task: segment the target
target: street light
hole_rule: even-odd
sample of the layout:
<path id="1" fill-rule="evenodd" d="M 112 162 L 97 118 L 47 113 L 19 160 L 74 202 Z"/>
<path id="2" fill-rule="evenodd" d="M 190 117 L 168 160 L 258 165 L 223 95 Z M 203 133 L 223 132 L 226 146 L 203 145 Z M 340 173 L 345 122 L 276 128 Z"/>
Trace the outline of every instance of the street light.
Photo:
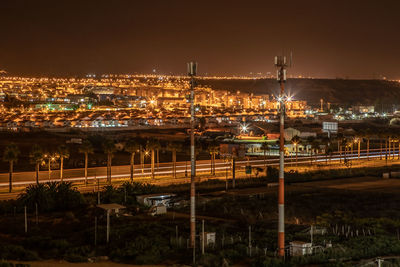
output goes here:
<path id="1" fill-rule="evenodd" d="M 57 161 L 55 160 L 59 157 L 58 154 L 52 154 L 54 155 L 47 154 L 46 153 L 43 157 L 48 160 L 48 177 L 50 181 L 51 177 L 51 162 Z M 45 163 L 45 161 L 43 161 L 42 165 L 46 164 Z"/>
<path id="2" fill-rule="evenodd" d="M 247 133 L 249 129 L 249 125 L 246 123 L 242 123 L 244 124 L 240 124 L 240 131 L 241 135 L 242 133 L 246 134 Z"/>
<path id="3" fill-rule="evenodd" d="M 296 169 L 298 165 L 298 151 L 297 153 L 298 149 L 298 142 L 293 142 L 294 147 L 295 145 L 295 150 L 296 164 Z"/>

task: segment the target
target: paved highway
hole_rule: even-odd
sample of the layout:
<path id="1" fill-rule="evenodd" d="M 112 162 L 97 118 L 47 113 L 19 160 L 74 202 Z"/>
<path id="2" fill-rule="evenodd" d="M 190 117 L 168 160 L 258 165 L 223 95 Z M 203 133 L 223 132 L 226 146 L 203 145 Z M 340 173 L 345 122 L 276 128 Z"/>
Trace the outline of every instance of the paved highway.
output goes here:
<path id="1" fill-rule="evenodd" d="M 35 183 L 35 172 L 15 172 L 13 175 L 13 186 L 22 186 Z M 84 168 L 79 169 L 64 169 L 64 181 L 80 182 L 84 181 Z M 172 162 L 160 163 L 159 167 L 155 166 L 155 177 L 170 179 L 172 176 Z M 237 171 L 243 171 L 246 165 L 263 168 L 265 165 L 263 159 L 257 158 L 251 158 L 248 160 L 236 160 L 236 167 Z M 130 177 L 130 165 L 112 166 L 112 179 L 121 179 Z M 312 158 L 308 156 L 298 156 L 298 165 L 306 165 L 311 163 L 311 159 L 315 163 L 324 165 L 327 160 L 326 155 L 317 155 Z M 88 168 L 88 179 L 106 179 L 106 167 Z M 141 180 L 141 178 L 150 177 L 151 173 L 150 164 L 145 164 L 143 171 L 139 165 L 135 165 L 134 179 Z M 356 150 L 354 154 L 341 155 L 335 154 L 328 160 L 327 164 L 337 164 L 339 160 L 357 160 L 359 155 Z M 40 171 L 39 182 L 59 181 L 59 170 L 52 170 L 49 177 L 48 171 Z M 198 174 L 210 174 L 211 166 L 210 160 L 202 160 L 196 162 L 196 169 Z M 190 161 L 186 162 L 177 162 L 177 176 L 180 177 L 190 176 Z M 225 170 L 232 168 L 230 163 L 220 159 L 216 161 L 215 169 L 221 177 L 225 175 Z M 8 173 L 0 173 L 0 187 L 4 187 L 8 186 Z M 296 165 L 295 156 L 289 156 L 285 158 L 287 168 Z M 266 166 L 278 166 L 279 162 L 279 158 L 271 158 L 266 160 Z M 380 158 L 380 152 L 375 150 L 369 152 L 369 158 L 374 159 Z M 366 159 L 368 154 L 364 151 L 360 152 L 360 159 Z M 392 151 L 397 161 L 398 151 Z M 385 154 L 382 158 L 385 159 Z"/>

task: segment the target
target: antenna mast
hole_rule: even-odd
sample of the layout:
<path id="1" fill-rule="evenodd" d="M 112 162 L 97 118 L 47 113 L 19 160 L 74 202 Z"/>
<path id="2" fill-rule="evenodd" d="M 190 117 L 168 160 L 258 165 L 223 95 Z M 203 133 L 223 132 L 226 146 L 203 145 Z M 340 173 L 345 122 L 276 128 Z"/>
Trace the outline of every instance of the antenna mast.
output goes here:
<path id="1" fill-rule="evenodd" d="M 284 90 L 284 86 L 286 79 L 286 69 L 291 63 L 288 66 L 286 56 L 275 56 L 275 65 L 277 68 L 277 80 L 280 85 L 280 94 L 278 98 L 279 103 L 280 123 L 280 132 L 279 167 L 279 182 L 278 205 L 278 254 L 281 258 L 285 256 L 285 236 L 284 213 L 284 127 L 285 107 L 285 103 L 287 99 Z"/>
<path id="2" fill-rule="evenodd" d="M 188 75 L 191 79 L 190 82 L 190 104 L 191 118 L 190 123 L 191 127 L 190 138 L 191 144 L 190 148 L 191 164 L 191 174 L 190 197 L 190 243 L 194 253 L 195 252 L 194 248 L 195 248 L 196 225 L 195 214 L 195 180 L 196 170 L 195 149 L 194 128 L 195 118 L 194 97 L 195 77 L 197 73 L 197 62 L 189 62 L 188 65 Z"/>

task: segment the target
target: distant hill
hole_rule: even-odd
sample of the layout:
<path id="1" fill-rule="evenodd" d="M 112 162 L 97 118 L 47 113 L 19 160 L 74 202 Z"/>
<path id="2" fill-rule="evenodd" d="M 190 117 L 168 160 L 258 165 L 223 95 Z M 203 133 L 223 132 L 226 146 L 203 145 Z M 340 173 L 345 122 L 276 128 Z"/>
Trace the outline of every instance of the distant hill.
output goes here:
<path id="1" fill-rule="evenodd" d="M 336 79 L 289 79 L 286 84 L 287 90 L 296 96 L 294 97 L 299 100 L 305 100 L 311 104 L 317 104 L 322 97 L 325 102 L 329 102 L 333 104 L 350 105 L 355 105 L 359 104 L 368 105 L 400 105 L 400 83 L 381 80 L 358 80 Z M 252 80 L 232 79 L 228 80 L 206 79 L 198 82 L 203 85 L 208 85 L 215 89 L 246 92 L 257 94 L 278 94 L 279 90 L 279 85 L 275 79 L 256 79 Z"/>

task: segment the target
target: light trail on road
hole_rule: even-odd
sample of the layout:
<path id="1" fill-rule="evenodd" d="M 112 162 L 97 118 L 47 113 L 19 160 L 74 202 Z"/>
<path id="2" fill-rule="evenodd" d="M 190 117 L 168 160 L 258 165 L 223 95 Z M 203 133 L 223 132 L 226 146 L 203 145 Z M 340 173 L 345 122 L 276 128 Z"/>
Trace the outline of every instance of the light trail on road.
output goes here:
<path id="1" fill-rule="evenodd" d="M 375 149 L 375 151 L 370 150 L 369 156 L 365 150 L 360 151 L 360 158 L 357 151 L 350 154 L 335 155 L 329 156 L 319 154 L 314 156 L 304 156 L 298 157 L 297 163 L 293 156 L 287 156 L 285 159 L 285 165 L 289 168 L 296 164 L 301 165 L 324 162 L 331 164 L 334 162 L 348 160 L 354 161 L 359 159 L 361 160 L 369 158 L 374 159 L 382 157 L 385 160 L 386 155 Z M 259 158 L 255 159 L 241 160 L 235 161 L 238 171 L 248 165 L 261 168 L 267 166 L 273 167 L 279 165 L 279 158 L 274 158 L 262 159 Z M 36 183 L 34 176 L 35 172 L 14 172 L 15 180 L 12 185 L 19 186 L 28 185 Z M 77 182 L 81 182 L 86 179 L 82 175 L 85 169 L 64 169 L 64 181 Z M 129 178 L 130 174 L 129 169 L 130 165 L 112 166 L 112 179 Z M 155 175 L 157 176 L 172 176 L 172 162 L 166 163 L 159 163 L 165 166 L 156 167 Z M 146 166 L 143 170 L 136 164 L 134 176 L 137 180 L 141 178 L 151 177 L 151 167 Z M 198 174 L 204 174 L 211 171 L 211 164 L 209 160 L 205 161 L 197 161 L 196 167 Z M 181 174 L 186 173 L 187 177 L 190 177 L 190 169 L 186 161 L 176 163 L 176 173 Z M 231 163 L 219 160 L 215 164 L 215 170 L 221 172 L 231 168 Z M 2 173 L 0 176 L 0 187 L 4 187 L 8 186 L 8 173 Z M 88 175 L 88 180 L 102 180 L 108 177 L 105 175 L 95 175 Z M 105 172 L 105 167 L 88 168 L 88 172 L 97 173 Z M 51 179 L 40 178 L 40 183 L 49 182 L 58 182 L 60 178 L 56 177 Z M 390 158 L 398 158 L 398 150 L 391 151 Z M 48 177 L 48 171 L 40 171 L 41 177 Z M 52 170 L 52 176 L 59 174 L 59 170 Z M 219 175 L 225 178 L 225 172 Z M 170 179 L 169 177 L 163 179 Z"/>

